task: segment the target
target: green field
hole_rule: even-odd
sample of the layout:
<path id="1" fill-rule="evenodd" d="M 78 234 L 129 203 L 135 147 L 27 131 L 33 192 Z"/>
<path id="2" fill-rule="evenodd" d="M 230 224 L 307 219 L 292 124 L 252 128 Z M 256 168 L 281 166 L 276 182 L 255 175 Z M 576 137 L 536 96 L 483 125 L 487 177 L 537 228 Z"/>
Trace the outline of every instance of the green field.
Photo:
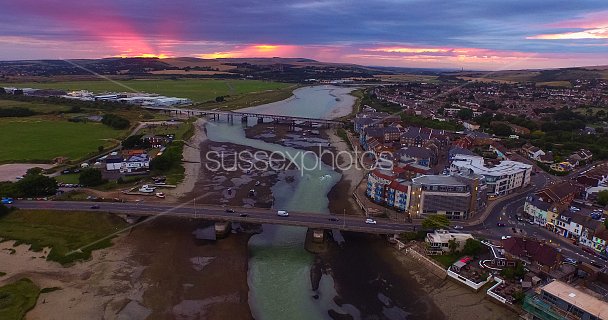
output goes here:
<path id="1" fill-rule="evenodd" d="M 127 225 L 117 216 L 105 213 L 44 211 L 34 211 L 18 210 L 0 218 L 0 237 L 31 245 L 31 250 L 38 251 L 47 246 L 52 248 L 46 259 L 64 264 L 79 260 L 90 258 L 91 251 L 111 246 L 111 239 L 106 238 Z M 83 248 L 82 250 L 68 255 L 70 252 Z"/>
<path id="2" fill-rule="evenodd" d="M 30 280 L 25 278 L 1 287 L 0 288 L 0 319 L 7 320 L 19 320 L 23 319 L 26 313 L 35 306 L 41 290 Z"/>
<path id="3" fill-rule="evenodd" d="M 197 79 L 159 80 L 149 80 L 108 81 L 77 81 L 55 82 L 40 82 L 10 83 L 0 84 L 0 86 L 6 86 L 27 87 L 44 89 L 48 88 L 70 90 L 88 90 L 96 93 L 109 92 L 144 92 L 191 99 L 197 102 L 202 102 L 213 100 L 219 96 L 224 96 L 228 95 L 233 96 L 254 92 L 259 92 L 284 88 L 290 86 L 290 84 L 274 82 L 254 80 L 231 80 Z"/>
<path id="4" fill-rule="evenodd" d="M 38 118 L 5 118 L 0 120 L 0 144 L 2 148 L 0 155 L 0 163 L 19 162 L 33 162 L 40 161 L 47 162 L 56 157 L 63 156 L 72 159 L 79 159 L 97 153 L 99 146 L 109 147 L 117 144 L 116 139 L 126 134 L 126 130 L 116 130 L 99 123 L 77 123 L 59 120 L 55 121 Z"/>
<path id="5" fill-rule="evenodd" d="M 35 112 L 40 113 L 65 112 L 71 109 L 67 106 L 34 102 L 27 102 L 8 100 L 0 100 L 0 108 L 9 108 L 18 107 L 27 108 Z"/>
<path id="6" fill-rule="evenodd" d="M 69 174 L 62 174 L 55 177 L 56 180 L 61 183 L 72 184 L 78 184 L 79 182 L 79 178 L 80 174 L 78 173 L 71 173 Z"/>

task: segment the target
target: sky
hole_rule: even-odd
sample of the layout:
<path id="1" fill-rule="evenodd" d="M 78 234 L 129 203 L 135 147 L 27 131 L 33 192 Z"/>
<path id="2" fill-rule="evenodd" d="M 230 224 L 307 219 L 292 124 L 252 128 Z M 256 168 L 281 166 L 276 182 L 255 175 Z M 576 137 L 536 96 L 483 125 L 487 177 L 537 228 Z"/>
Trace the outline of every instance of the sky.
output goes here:
<path id="1" fill-rule="evenodd" d="M 122 56 L 226 58 L 233 57 L 302 57 L 328 62 L 354 63 L 363 65 L 432 68 L 456 68 L 492 70 L 608 65 L 608 0 L 370 0 L 248 0 L 103 0 L 95 1 L 73 0 L 0 0 L 0 60 L 96 58 Z"/>

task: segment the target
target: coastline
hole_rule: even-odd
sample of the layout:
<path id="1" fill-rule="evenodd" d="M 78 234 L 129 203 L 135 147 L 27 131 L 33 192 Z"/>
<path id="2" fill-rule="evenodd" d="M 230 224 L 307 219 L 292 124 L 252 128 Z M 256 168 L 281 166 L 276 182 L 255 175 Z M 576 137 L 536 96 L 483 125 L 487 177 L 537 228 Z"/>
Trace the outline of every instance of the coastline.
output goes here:
<path id="1" fill-rule="evenodd" d="M 176 199 L 183 198 L 188 193 L 192 191 L 198 179 L 200 179 L 200 175 L 202 163 L 201 147 L 208 140 L 205 127 L 207 120 L 204 118 L 200 118 L 193 123 L 194 129 L 194 133 L 184 146 L 182 157 L 184 161 L 183 163 L 184 171 L 184 180 L 176 186 L 176 188 L 167 191 L 166 193 Z"/>

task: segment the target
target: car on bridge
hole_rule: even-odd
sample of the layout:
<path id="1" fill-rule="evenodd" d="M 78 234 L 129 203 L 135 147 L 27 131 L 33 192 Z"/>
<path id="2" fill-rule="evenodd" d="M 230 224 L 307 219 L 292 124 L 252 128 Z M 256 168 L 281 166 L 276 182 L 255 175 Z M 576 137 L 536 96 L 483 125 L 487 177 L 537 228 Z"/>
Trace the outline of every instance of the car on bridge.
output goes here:
<path id="1" fill-rule="evenodd" d="M 89 207 L 92 209 L 100 209 L 100 206 L 98 205 L 93 205 Z"/>
<path id="2" fill-rule="evenodd" d="M 225 212 L 228 213 L 235 213 L 235 210 L 233 209 L 226 209 Z"/>
<path id="3" fill-rule="evenodd" d="M 338 218 L 334 217 L 331 217 L 327 220 L 335 222 L 340 221 Z"/>
<path id="4" fill-rule="evenodd" d="M 5 197 L 3 197 L 1 201 L 1 204 L 12 204 L 14 202 L 13 198 Z"/>
<path id="5" fill-rule="evenodd" d="M 289 213 L 287 211 L 283 210 L 278 210 L 277 213 L 278 216 L 284 217 L 288 217 L 289 215 Z"/>
<path id="6" fill-rule="evenodd" d="M 377 222 L 376 220 L 370 219 L 369 218 L 365 220 L 365 223 L 368 224 L 376 224 Z"/>

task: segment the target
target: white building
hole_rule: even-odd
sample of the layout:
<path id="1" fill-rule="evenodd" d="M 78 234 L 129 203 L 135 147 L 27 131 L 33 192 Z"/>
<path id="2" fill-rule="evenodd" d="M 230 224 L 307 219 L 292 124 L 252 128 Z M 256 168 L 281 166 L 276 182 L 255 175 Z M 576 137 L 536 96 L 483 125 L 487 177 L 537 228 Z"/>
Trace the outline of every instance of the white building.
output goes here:
<path id="1" fill-rule="evenodd" d="M 428 248 L 427 250 L 428 254 L 435 255 L 442 254 L 450 251 L 449 244 L 451 240 L 455 241 L 457 245 L 456 251 L 459 251 L 463 249 L 467 239 L 474 239 L 472 235 L 465 233 L 451 232 L 447 230 L 435 230 L 434 232 L 428 233 L 425 239 L 428 244 Z"/>
<path id="2" fill-rule="evenodd" d="M 492 196 L 500 196 L 512 193 L 515 189 L 529 186 L 532 169 L 532 165 L 514 161 L 506 160 L 494 165 L 486 165 L 483 158 L 478 156 L 456 154 L 453 158 L 450 169 L 453 172 L 460 172 L 473 171 L 473 173 L 484 176 L 488 187 L 488 195 Z"/>

